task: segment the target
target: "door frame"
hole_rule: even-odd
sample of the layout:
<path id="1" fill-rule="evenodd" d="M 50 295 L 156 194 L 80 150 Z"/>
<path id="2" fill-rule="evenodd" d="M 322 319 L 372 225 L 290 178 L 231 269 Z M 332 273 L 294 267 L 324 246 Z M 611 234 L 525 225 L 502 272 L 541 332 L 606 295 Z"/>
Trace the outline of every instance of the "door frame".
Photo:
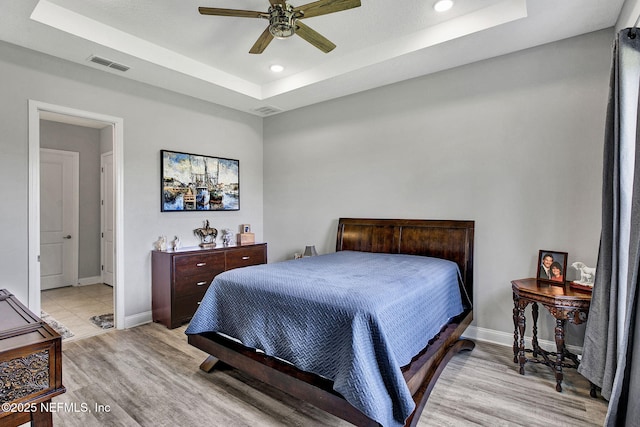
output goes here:
<path id="1" fill-rule="evenodd" d="M 124 263 L 124 215 L 123 200 L 124 194 L 123 151 L 123 118 L 116 117 L 47 103 L 29 99 L 28 103 L 29 177 L 29 236 L 28 279 L 29 283 L 28 292 L 28 305 L 30 310 L 36 313 L 40 313 L 41 307 L 40 264 L 39 260 L 40 254 L 40 123 L 41 113 L 51 113 L 64 115 L 76 119 L 103 122 L 113 128 L 114 184 L 114 283 L 114 294 L 115 328 L 123 330 L 125 326 Z"/>

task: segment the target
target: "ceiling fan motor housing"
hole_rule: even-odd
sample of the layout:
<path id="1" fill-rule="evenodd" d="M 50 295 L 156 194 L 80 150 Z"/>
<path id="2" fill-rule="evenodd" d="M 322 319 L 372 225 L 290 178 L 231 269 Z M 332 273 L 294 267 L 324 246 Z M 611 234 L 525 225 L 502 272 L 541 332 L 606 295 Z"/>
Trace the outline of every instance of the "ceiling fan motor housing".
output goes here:
<path id="1" fill-rule="evenodd" d="M 290 37 L 295 34 L 295 25 L 294 21 L 296 17 L 292 6 L 288 4 L 285 5 L 281 4 L 277 4 L 269 8 L 269 31 L 275 38 L 282 39 Z"/>

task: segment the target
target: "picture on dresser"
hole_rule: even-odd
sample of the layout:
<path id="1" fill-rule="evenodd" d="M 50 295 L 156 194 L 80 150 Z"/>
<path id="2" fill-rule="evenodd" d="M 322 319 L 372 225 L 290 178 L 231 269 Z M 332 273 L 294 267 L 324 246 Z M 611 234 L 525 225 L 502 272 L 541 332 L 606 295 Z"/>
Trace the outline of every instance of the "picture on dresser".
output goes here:
<path id="1" fill-rule="evenodd" d="M 565 252 L 546 250 L 540 250 L 538 255 L 537 272 L 537 280 L 562 284 L 564 284 L 566 272 L 568 254 Z"/>
<path id="2" fill-rule="evenodd" d="M 180 211 L 228 211 L 239 210 L 239 160 L 215 157 L 165 150 L 161 150 L 161 212 Z"/>

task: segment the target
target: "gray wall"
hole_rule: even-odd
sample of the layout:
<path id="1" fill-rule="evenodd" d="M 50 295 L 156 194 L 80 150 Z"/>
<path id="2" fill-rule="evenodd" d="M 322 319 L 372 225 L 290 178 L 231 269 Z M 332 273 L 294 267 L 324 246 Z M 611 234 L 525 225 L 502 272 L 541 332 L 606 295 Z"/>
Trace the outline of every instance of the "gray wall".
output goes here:
<path id="1" fill-rule="evenodd" d="M 242 223 L 250 223 L 258 241 L 263 239 L 262 167 L 262 120 L 256 117 L 160 89 L 124 79 L 113 74 L 95 70 L 0 42 L 0 80 L 4 82 L 0 103 L 0 191 L 9 201 L 0 205 L 0 234 L 6 244 L 0 245 L 0 288 L 9 288 L 21 301 L 28 302 L 28 99 L 123 118 L 124 126 L 124 260 L 125 317 L 149 314 L 151 303 L 150 252 L 159 235 L 179 235 L 186 246 L 198 243 L 192 231 L 208 218 L 214 227 L 237 229 Z M 200 213 L 160 213 L 160 153 L 161 148 L 240 159 L 241 210 L 234 212 Z"/>
<path id="2" fill-rule="evenodd" d="M 487 337 L 508 342 L 513 335 L 511 280 L 534 276 L 539 249 L 569 252 L 569 262 L 580 260 L 595 266 L 600 232 L 601 170 L 604 127 L 613 31 L 605 30 L 500 57 L 267 118 L 264 127 L 264 163 L 265 233 L 271 261 L 289 258 L 308 244 L 315 244 L 320 253 L 334 251 L 338 217 L 422 218 L 476 220 L 475 266 L 475 327 L 492 331 Z M 580 331 L 569 331 L 569 344 L 580 342 Z M 552 339 L 551 329 L 542 324 L 543 338 Z"/>
<path id="3" fill-rule="evenodd" d="M 53 122 L 41 119 L 40 124 L 40 147 L 75 152 L 79 153 L 79 230 L 78 279 L 94 277 L 101 275 L 100 235 L 101 231 L 100 216 L 100 130 L 91 128 Z"/>

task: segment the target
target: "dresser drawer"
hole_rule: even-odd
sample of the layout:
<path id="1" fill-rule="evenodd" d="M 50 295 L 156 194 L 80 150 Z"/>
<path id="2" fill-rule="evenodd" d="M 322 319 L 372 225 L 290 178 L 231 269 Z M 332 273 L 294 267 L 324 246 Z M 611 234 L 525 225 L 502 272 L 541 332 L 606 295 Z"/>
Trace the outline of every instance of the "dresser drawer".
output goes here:
<path id="1" fill-rule="evenodd" d="M 219 272 L 208 272 L 204 271 L 195 275 L 176 276 L 174 286 L 174 294 L 176 297 L 198 293 L 202 293 L 206 291 L 214 278 Z"/>
<path id="2" fill-rule="evenodd" d="M 187 295 L 197 293 L 204 293 L 215 276 L 225 270 L 224 254 L 219 253 L 217 254 L 207 254 L 183 256 L 177 256 L 174 260 L 175 265 L 174 276 L 174 294 L 177 296 Z"/>
<path id="3" fill-rule="evenodd" d="M 174 303 L 172 319 L 172 327 L 176 327 L 192 318 L 205 294 L 203 293 L 199 293 L 195 294 L 175 298 Z"/>
<path id="4" fill-rule="evenodd" d="M 265 246 L 254 246 L 226 252 L 226 269 L 228 270 L 236 268 L 267 263 L 266 262 Z"/>
<path id="5" fill-rule="evenodd" d="M 176 278 L 185 275 L 195 275 L 200 274 L 203 272 L 214 272 L 215 275 L 225 270 L 225 262 L 224 253 L 206 253 L 204 254 L 174 256 L 174 263 L 175 267 L 174 272 Z"/>

